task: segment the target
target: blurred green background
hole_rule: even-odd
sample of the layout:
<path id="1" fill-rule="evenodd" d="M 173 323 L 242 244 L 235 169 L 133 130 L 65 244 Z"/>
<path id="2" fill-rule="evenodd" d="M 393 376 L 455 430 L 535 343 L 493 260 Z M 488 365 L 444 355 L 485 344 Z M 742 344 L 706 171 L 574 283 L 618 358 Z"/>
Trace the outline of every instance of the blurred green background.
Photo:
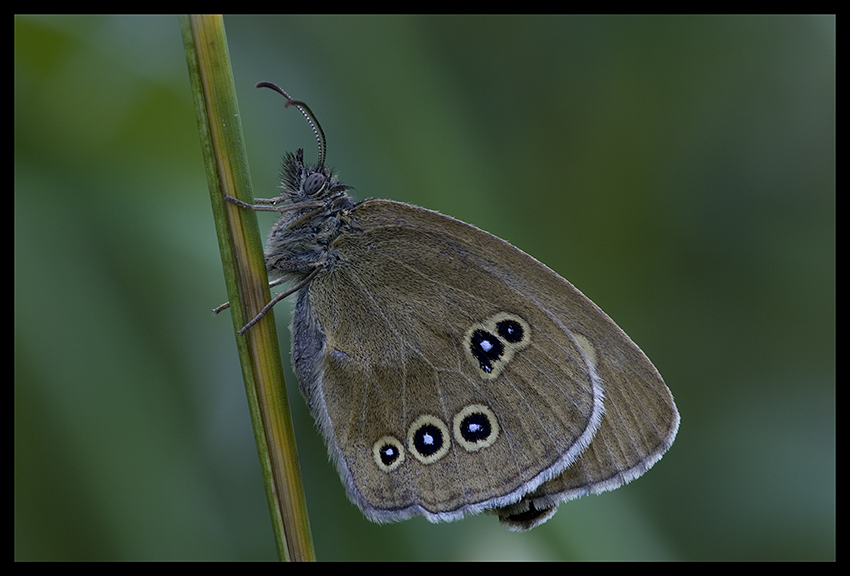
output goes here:
<path id="1" fill-rule="evenodd" d="M 227 17 L 225 21 L 254 184 L 258 198 L 275 195 L 281 154 L 303 145 L 311 162 L 316 152 L 308 125 L 273 92 L 253 88 L 258 80 L 274 81 L 311 106 L 327 133 L 329 160 L 360 198 L 373 196 L 411 202 L 470 222 L 514 243 L 566 277 L 612 316 L 656 364 L 673 392 L 683 420 L 672 450 L 645 476 L 620 490 L 563 504 L 553 520 L 527 534 L 508 533 L 487 515 L 435 526 L 420 518 L 390 526 L 372 525 L 349 503 L 291 376 L 290 390 L 317 553 L 320 559 L 827 560 L 835 556 L 835 18 L 823 17 L 343 17 Z M 15 17 L 14 91 L 15 557 L 19 560 L 267 560 L 276 558 L 230 318 L 210 314 L 226 297 L 177 17 Z M 276 311 L 287 366 L 289 307 Z M 261 229 L 270 227 L 274 216 L 261 215 Z"/>

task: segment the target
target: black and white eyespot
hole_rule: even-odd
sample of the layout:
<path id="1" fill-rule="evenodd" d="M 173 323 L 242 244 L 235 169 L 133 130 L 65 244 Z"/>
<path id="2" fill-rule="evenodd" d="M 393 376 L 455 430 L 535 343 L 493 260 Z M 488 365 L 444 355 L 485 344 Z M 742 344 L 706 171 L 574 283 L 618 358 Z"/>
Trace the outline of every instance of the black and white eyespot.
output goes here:
<path id="1" fill-rule="evenodd" d="M 450 445 L 450 433 L 447 426 L 436 417 L 429 415 L 422 415 L 410 427 L 408 431 L 408 447 L 411 453 L 423 464 L 430 464 L 440 459 L 448 452 Z"/>
<path id="2" fill-rule="evenodd" d="M 526 331 L 520 321 L 510 318 L 505 318 L 496 322 L 496 329 L 499 336 L 509 343 L 515 345 L 523 341 L 526 337 Z"/>
<path id="3" fill-rule="evenodd" d="M 505 312 L 501 312 L 480 323 L 474 325 L 468 329 L 463 342 L 465 354 L 481 378 L 488 380 L 496 378 L 510 361 L 516 352 L 528 346 L 531 341 L 531 331 L 527 322 L 517 315 Z"/>
<path id="4" fill-rule="evenodd" d="M 475 329 L 469 337 L 468 342 L 468 350 L 476 359 L 480 368 L 484 371 L 488 373 L 492 372 L 493 366 L 499 362 L 504 356 L 505 350 L 501 341 L 496 335 L 489 331 L 484 329 Z"/>
<path id="5" fill-rule="evenodd" d="M 401 441 L 392 436 L 385 436 L 376 441 L 373 447 L 373 457 L 378 467 L 385 472 L 391 472 L 400 466 L 404 460 L 404 448 Z"/>
<path id="6" fill-rule="evenodd" d="M 472 452 L 492 446 L 499 436 L 500 428 L 496 416 L 487 406 L 477 404 L 466 407 L 453 417 L 453 430 L 455 439 L 466 450 Z"/>
<path id="7" fill-rule="evenodd" d="M 316 195 L 324 188 L 326 181 L 325 175 L 320 172 L 314 172 L 307 177 L 304 183 L 303 189 L 306 194 L 311 197 Z"/>

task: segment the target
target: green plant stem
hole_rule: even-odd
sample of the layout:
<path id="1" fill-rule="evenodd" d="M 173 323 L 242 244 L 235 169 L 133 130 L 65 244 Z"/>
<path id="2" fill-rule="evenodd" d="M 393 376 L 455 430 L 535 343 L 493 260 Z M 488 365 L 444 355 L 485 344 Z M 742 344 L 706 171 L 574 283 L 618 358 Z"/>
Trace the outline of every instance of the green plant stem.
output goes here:
<path id="1" fill-rule="evenodd" d="M 257 314 L 270 299 L 270 295 L 256 215 L 224 201 L 225 193 L 251 204 L 253 197 L 238 108 L 223 23 L 221 16 L 188 15 L 180 19 L 214 216 L 234 327 L 236 331 Z M 268 314 L 243 336 L 235 336 L 267 495 L 279 558 L 291 560 L 315 560 L 298 460 L 273 314 Z"/>

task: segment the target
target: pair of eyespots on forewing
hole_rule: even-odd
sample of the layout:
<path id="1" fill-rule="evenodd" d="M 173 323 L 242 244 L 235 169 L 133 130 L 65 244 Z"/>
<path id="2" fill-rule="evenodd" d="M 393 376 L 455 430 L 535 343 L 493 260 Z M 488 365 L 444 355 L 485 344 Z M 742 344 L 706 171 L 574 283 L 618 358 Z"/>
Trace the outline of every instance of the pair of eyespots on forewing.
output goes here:
<path id="1" fill-rule="evenodd" d="M 517 352 L 528 346 L 531 341 L 531 330 L 529 324 L 522 318 L 515 314 L 507 312 L 500 312 L 480 323 L 473 324 L 467 331 L 464 337 L 463 344 L 465 355 L 482 379 L 491 380 L 499 376 Z"/>
<path id="2" fill-rule="evenodd" d="M 433 415 L 423 415 L 416 419 L 407 431 L 407 446 L 392 435 L 383 436 L 373 444 L 373 457 L 378 467 L 385 472 L 392 472 L 404 463 L 407 450 L 420 462 L 427 465 L 436 462 L 446 455 L 453 445 L 451 437 L 464 449 L 469 452 L 475 452 L 493 445 L 499 436 L 500 428 L 495 414 L 486 405 L 474 404 L 465 407 L 453 416 L 452 423 L 452 432 L 445 423 Z"/>

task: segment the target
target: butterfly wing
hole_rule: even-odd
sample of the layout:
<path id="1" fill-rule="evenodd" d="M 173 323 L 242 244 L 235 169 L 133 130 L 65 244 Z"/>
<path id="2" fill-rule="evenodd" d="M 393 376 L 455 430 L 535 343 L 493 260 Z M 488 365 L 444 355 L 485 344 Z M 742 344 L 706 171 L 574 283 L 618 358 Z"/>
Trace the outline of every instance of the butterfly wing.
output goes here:
<path id="1" fill-rule="evenodd" d="M 680 418 L 671 394 L 649 359 L 635 346 L 600 346 L 599 358 L 591 358 L 603 383 L 605 412 L 599 429 L 588 447 L 579 458 L 559 475 L 545 482 L 534 491 L 526 495 L 517 504 L 496 510 L 502 524 L 513 530 L 520 531 L 528 530 L 547 520 L 556 510 L 558 503 L 589 494 L 595 494 L 615 489 L 640 476 L 661 458 L 674 441 L 678 429 Z M 624 332 L 621 338 L 628 339 Z"/>
<path id="2" fill-rule="evenodd" d="M 367 199 L 345 215 L 340 234 L 330 243 L 326 267 L 299 295 L 293 322 L 293 363 L 302 389 L 353 501 L 374 521 L 392 521 L 423 513 L 431 521 L 459 519 L 464 513 L 509 506 L 558 476 L 579 459 L 603 422 L 603 388 L 612 371 L 624 369 L 639 373 L 642 383 L 663 396 L 664 384 L 641 352 L 611 320 L 568 282 L 517 248 L 479 229 L 431 211 L 392 201 Z M 619 441 L 614 425 L 604 452 Z"/>

